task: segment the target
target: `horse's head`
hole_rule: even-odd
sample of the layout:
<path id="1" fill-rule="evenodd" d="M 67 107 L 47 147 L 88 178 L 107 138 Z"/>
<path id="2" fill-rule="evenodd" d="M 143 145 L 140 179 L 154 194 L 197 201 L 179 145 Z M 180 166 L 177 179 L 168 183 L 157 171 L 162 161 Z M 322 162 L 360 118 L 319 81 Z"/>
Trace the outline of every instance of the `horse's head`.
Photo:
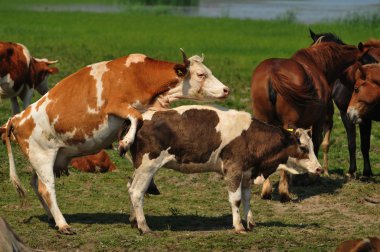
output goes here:
<path id="1" fill-rule="evenodd" d="M 359 60 L 359 62 L 363 65 L 369 64 L 378 63 L 380 62 L 380 40 L 370 40 L 362 44 L 361 41 L 358 45 L 358 48 L 361 52 L 361 56 Z"/>
<path id="2" fill-rule="evenodd" d="M 364 117 L 373 112 L 373 108 L 380 102 L 380 64 L 369 64 L 371 65 L 366 65 L 359 68 L 356 73 L 356 80 L 353 93 L 347 110 L 347 114 L 350 120 L 354 123 L 361 123 Z"/>

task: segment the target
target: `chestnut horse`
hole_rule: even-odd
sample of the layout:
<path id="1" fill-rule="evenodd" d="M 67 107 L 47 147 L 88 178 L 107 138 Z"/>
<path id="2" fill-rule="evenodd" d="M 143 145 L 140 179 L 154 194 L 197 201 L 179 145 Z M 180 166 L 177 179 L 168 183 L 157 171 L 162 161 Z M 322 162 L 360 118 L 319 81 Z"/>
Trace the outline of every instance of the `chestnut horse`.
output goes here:
<path id="1" fill-rule="evenodd" d="M 312 138 L 314 145 L 314 151 L 317 155 L 321 143 L 323 130 L 325 130 L 325 138 L 329 138 L 330 132 L 329 125 L 332 125 L 333 105 L 331 96 L 332 92 L 331 84 L 338 78 L 341 72 L 360 58 L 364 54 L 356 46 L 342 45 L 332 42 L 324 42 L 322 43 L 317 43 L 307 48 L 299 50 L 290 59 L 284 59 L 274 58 L 265 60 L 259 64 L 253 73 L 251 84 L 251 94 L 253 102 L 253 112 L 255 117 L 268 123 L 278 125 L 284 128 L 297 127 L 305 128 L 312 127 Z M 327 157 L 328 143 L 323 142 L 324 156 L 324 170 L 327 175 Z M 289 200 L 289 192 L 280 190 L 280 196 L 282 201 Z M 281 179 L 287 175 L 281 171 Z M 269 183 L 268 179 L 265 184 Z"/>
<path id="2" fill-rule="evenodd" d="M 332 93 L 333 99 L 340 112 L 341 119 L 345 128 L 348 140 L 348 146 L 350 159 L 350 163 L 348 176 L 352 178 L 356 177 L 357 166 L 356 165 L 356 134 L 355 125 L 347 118 L 347 110 L 354 88 L 357 73 L 361 65 L 376 63 L 380 62 L 380 40 L 371 39 L 362 44 L 361 50 L 365 52 L 358 62 L 356 62 L 345 70 L 334 84 Z M 362 119 L 362 123 L 359 125 L 361 142 L 361 150 L 363 157 L 364 164 L 363 175 L 365 177 L 370 177 L 372 174 L 369 157 L 371 126 L 371 120 L 379 121 L 379 116 L 372 114 L 368 115 Z M 340 44 L 344 44 L 337 36 L 331 33 L 314 34 L 310 29 L 310 35 L 314 42 L 320 41 L 327 42 L 334 42 Z M 380 110 L 380 105 L 376 107 Z M 331 124 L 329 128 L 333 128 Z"/>

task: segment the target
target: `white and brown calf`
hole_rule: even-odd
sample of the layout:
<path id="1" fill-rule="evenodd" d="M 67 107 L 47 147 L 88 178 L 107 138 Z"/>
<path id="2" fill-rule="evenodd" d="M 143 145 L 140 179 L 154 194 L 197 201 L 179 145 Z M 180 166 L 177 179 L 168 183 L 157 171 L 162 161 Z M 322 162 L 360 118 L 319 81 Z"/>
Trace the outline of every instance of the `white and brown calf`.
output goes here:
<path id="1" fill-rule="evenodd" d="M 16 114 L 20 112 L 20 108 L 17 99 L 18 96 L 23 103 L 23 110 L 30 105 L 30 104 L 34 89 L 36 89 L 42 96 L 48 92 L 48 78 L 50 74 L 54 74 L 58 72 L 58 68 L 48 66 L 59 61 L 50 61 L 46 59 L 40 59 L 32 57 L 28 49 L 22 44 L 7 42 L 0 42 L 0 99 L 10 98 L 11 100 L 13 114 Z"/>
<path id="2" fill-rule="evenodd" d="M 184 65 L 156 60 L 141 54 L 131 54 L 131 55 L 90 65 L 67 77 L 60 82 L 38 101 L 19 114 L 10 119 L 6 126 L 6 141 L 10 164 L 10 177 L 22 195 L 22 189 L 17 176 L 10 146 L 10 137 L 14 138 L 28 158 L 35 172 L 32 179 L 32 185 L 49 217 L 53 217 L 60 232 L 71 235 L 73 231 L 67 223 L 57 204 L 54 183 L 55 177 L 67 171 L 67 166 L 72 158 L 96 153 L 116 140 L 119 129 L 127 119 L 130 123 L 129 131 L 119 143 L 120 152 L 125 152 L 134 140 L 137 126 L 142 120 L 142 112 L 151 107 L 183 98 L 200 100 L 221 99 L 227 97 L 229 89 L 213 76 L 211 72 L 202 62 L 202 57 L 194 56 L 188 59 L 184 55 Z"/>
<path id="3" fill-rule="evenodd" d="M 254 222 L 250 207 L 250 199 L 252 179 L 260 176 L 267 177 L 278 169 L 284 169 L 297 173 L 302 171 L 317 172 L 321 170 L 311 170 L 307 160 L 312 150 L 308 149 L 307 143 L 299 143 L 296 135 L 277 127 L 269 125 L 252 118 L 249 113 L 207 106 L 183 106 L 170 110 L 154 112 L 150 111 L 144 113 L 144 123 L 137 133 L 136 138 L 131 150 L 135 171 L 133 180 L 129 188 L 129 192 L 132 205 L 131 223 L 136 223 L 139 230 L 143 233 L 149 232 L 143 211 L 143 203 L 144 195 L 155 173 L 163 166 L 185 173 L 214 172 L 222 174 L 227 182 L 230 203 L 232 208 L 233 224 L 236 232 L 245 232 L 239 212 L 240 202 L 243 202 L 244 217 L 247 221 L 247 229 L 252 229 Z M 291 168 L 282 164 L 292 162 Z"/>

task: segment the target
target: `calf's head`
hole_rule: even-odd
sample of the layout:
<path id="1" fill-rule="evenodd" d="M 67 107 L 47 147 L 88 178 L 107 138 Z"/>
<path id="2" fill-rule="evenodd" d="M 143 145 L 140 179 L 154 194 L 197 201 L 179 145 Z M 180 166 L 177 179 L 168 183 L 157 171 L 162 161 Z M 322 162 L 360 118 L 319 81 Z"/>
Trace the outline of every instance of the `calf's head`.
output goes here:
<path id="1" fill-rule="evenodd" d="M 292 174 L 311 173 L 315 173 L 320 174 L 323 170 L 316 156 L 315 156 L 313 143 L 311 137 L 311 129 L 307 130 L 298 128 L 291 134 L 289 142 L 290 143 L 287 149 L 287 152 L 289 156 L 288 161 L 286 165 L 282 165 L 278 168 L 280 169 L 286 170 Z"/>
<path id="2" fill-rule="evenodd" d="M 358 69 L 356 73 L 356 80 L 353 93 L 347 110 L 347 115 L 350 120 L 354 123 L 361 123 L 363 118 L 367 116 L 380 101 L 380 64 L 372 64 L 370 65 L 366 65 Z"/>
<path id="3" fill-rule="evenodd" d="M 169 100 L 184 99 L 189 99 L 203 101 L 208 101 L 226 98 L 229 94 L 229 88 L 219 81 L 212 73 L 210 69 L 203 64 L 204 56 L 201 57 L 197 55 L 187 58 L 185 54 L 182 49 L 182 51 L 185 69 L 179 65 L 175 68 L 176 71 L 179 76 L 183 75 L 183 81 L 179 83 L 176 87 L 168 91 Z"/>

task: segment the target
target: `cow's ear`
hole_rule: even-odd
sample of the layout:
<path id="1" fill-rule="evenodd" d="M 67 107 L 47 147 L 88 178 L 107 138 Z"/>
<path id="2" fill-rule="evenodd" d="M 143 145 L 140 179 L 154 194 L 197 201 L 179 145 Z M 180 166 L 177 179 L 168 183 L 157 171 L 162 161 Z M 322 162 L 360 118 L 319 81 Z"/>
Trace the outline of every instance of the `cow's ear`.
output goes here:
<path id="1" fill-rule="evenodd" d="M 308 134 L 311 139 L 312 135 L 312 129 L 310 128 L 308 129 L 306 129 L 306 133 Z"/>
<path id="2" fill-rule="evenodd" d="M 188 68 L 187 70 L 186 66 L 178 64 L 177 63 L 174 67 L 174 70 L 177 76 L 182 78 L 183 77 L 187 75 L 188 71 Z"/>
<path id="3" fill-rule="evenodd" d="M 48 67 L 47 70 L 48 73 L 51 74 L 55 74 L 59 72 L 59 69 L 55 67 Z"/>
<path id="4" fill-rule="evenodd" d="M 310 37 L 312 38 L 314 42 L 318 39 L 316 34 L 309 28 Z"/>
<path id="5" fill-rule="evenodd" d="M 362 42 L 359 42 L 358 47 L 359 51 L 363 52 L 364 50 L 364 46 Z"/>

